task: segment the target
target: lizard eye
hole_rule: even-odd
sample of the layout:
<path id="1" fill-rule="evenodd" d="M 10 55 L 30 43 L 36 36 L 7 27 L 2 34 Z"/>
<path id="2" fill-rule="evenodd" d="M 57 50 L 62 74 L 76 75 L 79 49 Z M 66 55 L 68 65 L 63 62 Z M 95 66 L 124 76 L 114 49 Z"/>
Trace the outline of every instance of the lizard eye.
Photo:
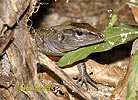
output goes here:
<path id="1" fill-rule="evenodd" d="M 65 37 L 63 37 L 65 36 L 61 33 L 58 34 L 58 39 L 59 41 L 63 41 Z"/>
<path id="2" fill-rule="evenodd" d="M 80 40 L 85 38 L 87 34 L 85 32 L 76 30 L 77 31 L 73 31 L 75 32 L 74 37 L 75 35 L 76 39 Z"/>
<path id="3" fill-rule="evenodd" d="M 84 33 L 80 31 L 76 31 L 76 32 L 78 36 L 82 36 Z"/>

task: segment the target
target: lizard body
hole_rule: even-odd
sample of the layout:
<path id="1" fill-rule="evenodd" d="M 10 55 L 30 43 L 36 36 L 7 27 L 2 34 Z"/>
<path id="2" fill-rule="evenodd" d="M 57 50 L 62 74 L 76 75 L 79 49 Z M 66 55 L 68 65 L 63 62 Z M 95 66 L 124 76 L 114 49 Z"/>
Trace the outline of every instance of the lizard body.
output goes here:
<path id="1" fill-rule="evenodd" d="M 68 52 L 84 46 L 90 45 L 104 41 L 105 41 L 105 39 L 104 34 L 100 31 L 94 28 L 88 24 L 86 23 L 67 23 L 63 24 L 55 26 L 48 28 L 44 28 L 40 30 L 37 30 L 36 39 L 37 45 L 40 51 L 46 54 L 47 55 L 58 56 L 62 56 L 66 53 Z M 85 65 L 83 63 L 79 63 L 81 64 L 78 64 L 78 68 L 80 72 L 80 76 L 78 80 L 79 81 L 81 80 L 83 85 L 84 81 L 85 83 L 91 80 L 86 71 Z"/>

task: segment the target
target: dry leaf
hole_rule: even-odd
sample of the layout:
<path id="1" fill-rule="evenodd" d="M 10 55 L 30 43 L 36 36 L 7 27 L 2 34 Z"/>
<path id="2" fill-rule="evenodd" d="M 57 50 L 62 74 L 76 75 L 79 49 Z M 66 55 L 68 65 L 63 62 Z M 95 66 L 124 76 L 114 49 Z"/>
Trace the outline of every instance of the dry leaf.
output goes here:
<path id="1" fill-rule="evenodd" d="M 99 64 L 96 62 L 92 60 L 88 60 L 86 64 L 86 66 L 90 66 L 88 68 L 90 67 L 91 68 L 91 72 L 92 72 L 94 73 L 89 76 L 96 81 L 96 82 L 105 84 L 107 85 L 116 86 L 120 80 L 124 77 L 125 73 L 125 70 L 123 68 L 116 66 L 112 66 Z M 89 71 L 88 73 L 90 73 Z"/>
<path id="2" fill-rule="evenodd" d="M 90 74 L 90 77 L 98 83 L 102 83 L 103 84 L 112 86 L 116 86 L 120 80 L 124 77 L 125 73 L 125 69 L 121 68 L 122 67 L 115 66 L 103 65 L 96 62 L 92 60 L 88 60 L 85 62 L 88 74 Z M 66 73 L 70 75 L 74 78 L 78 78 L 79 76 L 79 72 L 76 65 L 75 66 L 67 68 L 62 69 L 66 72 Z M 92 73 L 94 74 L 91 74 Z"/>
<path id="3" fill-rule="evenodd" d="M 133 16 L 137 24 L 138 24 L 138 14 L 137 11 L 138 13 L 138 8 L 131 6 L 130 6 Z M 130 2 L 137 3 L 138 3 L 138 0 L 130 0 Z"/>

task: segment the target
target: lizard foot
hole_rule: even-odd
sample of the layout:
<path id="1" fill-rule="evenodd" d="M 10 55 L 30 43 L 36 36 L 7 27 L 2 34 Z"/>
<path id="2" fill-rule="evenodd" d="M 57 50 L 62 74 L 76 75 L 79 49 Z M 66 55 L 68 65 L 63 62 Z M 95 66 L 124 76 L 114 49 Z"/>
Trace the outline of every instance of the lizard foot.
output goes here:
<path id="1" fill-rule="evenodd" d="M 81 80 L 81 85 L 82 87 L 83 83 L 86 85 L 87 91 L 89 89 L 88 86 L 88 82 L 90 84 L 98 90 L 97 85 L 96 87 L 96 82 L 92 79 L 90 77 L 86 71 L 86 65 L 82 62 L 77 65 L 78 67 L 79 73 L 80 71 L 80 76 L 77 81 L 80 82 Z"/>

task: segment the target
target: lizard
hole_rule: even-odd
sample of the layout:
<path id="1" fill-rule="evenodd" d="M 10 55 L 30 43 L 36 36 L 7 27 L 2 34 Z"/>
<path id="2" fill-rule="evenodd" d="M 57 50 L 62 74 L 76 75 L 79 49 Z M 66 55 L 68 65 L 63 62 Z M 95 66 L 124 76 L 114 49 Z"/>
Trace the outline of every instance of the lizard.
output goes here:
<path id="1" fill-rule="evenodd" d="M 85 23 L 67 22 L 65 23 L 60 25 L 39 29 L 36 31 L 37 33 L 35 37 L 36 42 L 38 49 L 42 52 L 47 55 L 58 56 L 62 56 L 68 52 L 79 48 L 82 47 L 90 45 L 101 42 L 106 40 L 104 34 L 100 31 L 91 26 L 90 24 L 86 23 Z M 96 88 L 98 88 L 92 83 L 95 83 L 93 79 L 91 79 L 86 71 L 86 67 L 84 63 L 82 62 L 81 62 L 77 65 L 80 73 L 80 75 L 78 79 L 78 82 L 81 81 L 81 86 L 84 82 L 85 83 L 87 88 L 87 82 L 91 84 Z"/>

